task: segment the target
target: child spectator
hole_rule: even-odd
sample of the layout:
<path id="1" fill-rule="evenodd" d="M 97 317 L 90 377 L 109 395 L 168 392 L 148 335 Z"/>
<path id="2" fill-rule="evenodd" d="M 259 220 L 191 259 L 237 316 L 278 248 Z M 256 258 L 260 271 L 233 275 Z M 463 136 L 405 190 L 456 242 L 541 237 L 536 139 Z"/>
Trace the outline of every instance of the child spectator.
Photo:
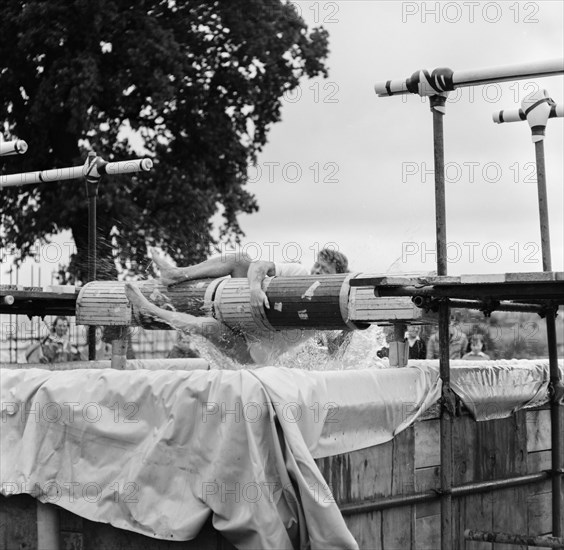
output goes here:
<path id="1" fill-rule="evenodd" d="M 482 334 L 477 333 L 472 335 L 470 341 L 470 345 L 471 351 L 463 356 L 462 359 L 467 360 L 488 360 L 490 359 L 489 355 L 488 355 L 483 352 L 484 346 L 484 338 Z"/>

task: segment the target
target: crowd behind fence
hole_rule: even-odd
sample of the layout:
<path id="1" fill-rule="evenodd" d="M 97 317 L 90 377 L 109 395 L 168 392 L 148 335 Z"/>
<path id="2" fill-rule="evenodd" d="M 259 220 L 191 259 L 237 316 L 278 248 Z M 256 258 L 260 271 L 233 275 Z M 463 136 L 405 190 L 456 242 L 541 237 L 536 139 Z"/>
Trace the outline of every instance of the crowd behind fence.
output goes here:
<path id="1" fill-rule="evenodd" d="M 11 319 L 2 322 L 2 335 L 0 339 L 0 363 L 26 363 L 26 353 L 33 345 L 38 343 L 49 334 L 51 317 L 47 317 L 44 322 L 35 316 L 30 322 L 25 316 L 3 316 Z M 159 330 L 145 330 L 136 326 L 132 331 L 131 343 L 134 357 L 138 359 L 150 359 L 167 357 L 177 340 L 175 331 Z M 87 327 L 76 325 L 72 316 L 70 320 L 70 341 L 77 346 L 83 359 L 88 360 Z"/>
<path id="2" fill-rule="evenodd" d="M 487 333 L 487 346 L 485 350 L 490 359 L 531 359 L 547 357 L 546 336 L 542 320 L 534 314 L 521 314 L 509 318 L 511 322 L 494 318 L 477 323 L 470 321 L 459 325 L 459 330 L 465 333 L 469 341 L 472 333 Z M 26 363 L 26 352 L 49 334 L 54 317 L 49 316 L 44 319 L 37 317 L 29 318 L 24 315 L 2 315 L 0 342 L 0 363 Z M 175 330 L 146 330 L 139 327 L 131 327 L 131 355 L 138 359 L 149 359 L 164 358 L 168 356 L 177 343 L 178 337 Z M 69 333 L 71 343 L 77 346 L 84 360 L 88 359 L 87 327 L 76 325 L 74 317 L 69 317 Z M 564 314 L 558 317 L 558 352 L 561 356 L 564 351 Z M 423 326 L 420 334 L 426 345 L 437 327 Z"/>

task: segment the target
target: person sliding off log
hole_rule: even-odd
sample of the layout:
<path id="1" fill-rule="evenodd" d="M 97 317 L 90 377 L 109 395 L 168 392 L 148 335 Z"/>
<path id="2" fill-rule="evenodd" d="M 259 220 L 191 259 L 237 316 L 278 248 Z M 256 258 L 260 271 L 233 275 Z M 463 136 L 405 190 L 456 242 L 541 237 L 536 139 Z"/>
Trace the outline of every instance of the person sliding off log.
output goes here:
<path id="1" fill-rule="evenodd" d="M 126 296 L 134 308 L 142 315 L 147 314 L 162 320 L 177 330 L 193 333 L 203 336 L 213 344 L 224 354 L 242 364 L 252 364 L 263 365 L 272 364 L 279 356 L 303 343 L 315 334 L 314 331 L 302 331 L 300 336 L 296 338 L 296 331 L 271 331 L 257 327 L 256 331 L 242 333 L 229 327 L 212 317 L 197 317 L 189 314 L 167 310 L 149 302 L 133 283 L 126 283 L 125 288 Z M 149 252 L 160 273 L 160 279 L 163 285 L 169 286 L 186 281 L 209 278 L 231 277 L 248 278 L 250 291 L 250 306 L 257 318 L 265 319 L 264 308 L 271 308 L 261 283 L 266 277 L 277 276 L 287 277 L 308 275 L 307 270 L 301 264 L 264 261 L 252 261 L 246 254 L 230 253 L 214 257 L 196 265 L 184 267 L 177 267 L 168 262 L 156 249 L 150 247 Z M 322 249 L 318 254 L 317 259 L 310 271 L 311 275 L 344 273 L 348 272 L 348 261 L 345 255 L 336 250 Z"/>

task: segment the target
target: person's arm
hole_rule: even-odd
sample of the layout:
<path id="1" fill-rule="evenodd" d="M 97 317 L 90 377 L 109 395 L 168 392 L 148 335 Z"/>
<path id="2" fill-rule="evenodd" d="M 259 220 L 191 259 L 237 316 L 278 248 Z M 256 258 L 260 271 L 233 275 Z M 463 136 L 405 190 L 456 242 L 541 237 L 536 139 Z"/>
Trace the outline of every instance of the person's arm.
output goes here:
<path id="1" fill-rule="evenodd" d="M 274 276 L 276 273 L 276 268 L 274 262 L 264 261 L 257 261 L 251 263 L 249 267 L 247 277 L 248 277 L 250 292 L 250 304 L 251 310 L 258 318 L 263 318 L 264 308 L 269 309 L 270 307 L 267 297 L 262 287 L 262 284 L 266 276 Z"/>
<path id="2" fill-rule="evenodd" d="M 48 335 L 42 342 L 41 349 L 41 355 L 39 359 L 39 363 L 51 363 L 55 361 L 56 357 L 56 344 L 52 342 L 52 341 Z"/>

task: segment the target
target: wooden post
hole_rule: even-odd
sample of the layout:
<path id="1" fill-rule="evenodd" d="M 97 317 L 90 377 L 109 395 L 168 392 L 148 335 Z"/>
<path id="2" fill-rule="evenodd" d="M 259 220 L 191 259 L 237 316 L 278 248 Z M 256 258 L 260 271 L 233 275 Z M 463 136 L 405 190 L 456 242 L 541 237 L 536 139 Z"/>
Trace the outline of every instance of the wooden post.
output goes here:
<path id="1" fill-rule="evenodd" d="M 111 346 L 112 346 L 111 363 L 111 368 L 121 370 L 125 369 L 127 358 L 126 356 L 128 343 L 127 339 L 128 333 L 128 327 L 124 326 L 112 327 L 113 336 Z"/>
<path id="2" fill-rule="evenodd" d="M 439 361 L 440 377 L 442 381 L 440 425 L 440 450 L 441 462 L 440 479 L 441 499 L 440 503 L 441 513 L 441 550 L 451 550 L 453 541 L 452 502 L 453 468 L 453 454 L 452 449 L 454 406 L 454 395 L 450 387 L 450 350 L 449 346 L 450 336 L 449 328 L 450 322 L 450 307 L 447 299 L 442 299 L 439 305 Z"/>
<path id="3" fill-rule="evenodd" d="M 409 345 L 405 340 L 405 333 L 407 329 L 407 325 L 405 322 L 393 323 L 394 333 L 393 340 L 389 342 L 389 362 L 391 367 L 404 367 L 408 365 Z"/>
<path id="4" fill-rule="evenodd" d="M 37 550 L 60 550 L 59 509 L 52 504 L 47 504 L 37 500 Z"/>
<path id="5" fill-rule="evenodd" d="M 563 446 L 563 434 L 564 427 L 563 422 L 564 402 L 564 386 L 562 382 L 560 370 L 558 365 L 556 327 L 555 323 L 556 309 L 551 309 L 547 312 L 546 321 L 549 361 L 551 405 L 551 448 L 552 492 L 552 536 L 557 537 L 562 537 L 564 528 L 562 482 L 564 469 Z"/>
<path id="6" fill-rule="evenodd" d="M 564 389 L 558 364 L 556 330 L 555 322 L 556 312 L 554 308 L 548 307 L 546 311 L 546 320 L 550 377 L 551 399 L 551 426 L 552 448 L 551 452 L 552 468 L 552 533 L 554 537 L 561 537 L 563 532 L 562 495 L 563 452 L 562 443 L 562 402 L 564 398 Z M 544 147 L 545 130 L 548 120 L 551 116 L 558 116 L 555 103 L 550 97 L 546 90 L 537 90 L 525 96 L 522 102 L 522 111 L 531 129 L 531 135 L 535 148 L 540 232 L 543 267 L 543 271 L 552 272 L 546 177 Z"/>
<path id="7" fill-rule="evenodd" d="M 435 195 L 436 235 L 437 272 L 438 276 L 447 275 L 447 248 L 446 225 L 446 203 L 444 165 L 444 142 L 443 119 L 445 114 L 446 94 L 434 95 L 430 97 L 430 105 L 433 116 L 434 161 Z"/>
<path id="8" fill-rule="evenodd" d="M 89 152 L 85 165 L 85 178 L 88 202 L 88 282 L 96 280 L 97 227 L 96 226 L 96 200 L 98 192 L 99 175 L 92 175 L 91 172 L 94 169 L 97 157 L 94 152 Z M 96 326 L 92 325 L 88 327 L 88 360 L 94 360 L 96 355 Z"/>

